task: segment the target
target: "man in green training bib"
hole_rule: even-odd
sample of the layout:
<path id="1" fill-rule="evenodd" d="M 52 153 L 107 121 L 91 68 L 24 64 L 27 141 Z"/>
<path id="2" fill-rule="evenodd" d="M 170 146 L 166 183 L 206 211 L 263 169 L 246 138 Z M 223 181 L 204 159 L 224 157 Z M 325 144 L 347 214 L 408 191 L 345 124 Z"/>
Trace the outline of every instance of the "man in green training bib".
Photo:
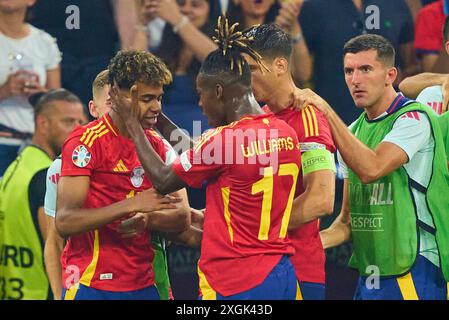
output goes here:
<path id="1" fill-rule="evenodd" d="M 47 235 L 44 210 L 45 183 L 47 170 L 55 158 L 60 152 L 65 139 L 76 125 L 81 124 L 85 118 L 81 101 L 72 93 L 64 89 L 53 89 L 43 95 L 32 103 L 34 107 L 35 130 L 30 144 L 25 147 L 14 161 L 7 169 L 0 184 L 0 300 L 43 300 L 49 298 L 49 284 L 46 274 L 43 261 L 43 245 Z"/>
<path id="2" fill-rule="evenodd" d="M 300 98 L 302 105 L 314 104 L 326 116 L 339 152 L 345 178 L 342 213 L 329 229 L 322 231 L 321 236 L 327 246 L 337 246 L 352 237 L 353 254 L 349 266 L 359 270 L 360 278 L 354 299 L 446 299 L 446 282 L 449 278 L 449 201 L 444 195 L 449 189 L 449 177 L 442 135 L 436 115 L 429 108 L 396 93 L 392 85 L 398 73 L 394 65 L 395 50 L 387 40 L 377 35 L 362 35 L 350 40 L 344 47 L 344 72 L 347 85 L 357 108 L 361 108 L 365 111 L 348 129 L 328 103 L 308 89 L 303 92 Z"/>

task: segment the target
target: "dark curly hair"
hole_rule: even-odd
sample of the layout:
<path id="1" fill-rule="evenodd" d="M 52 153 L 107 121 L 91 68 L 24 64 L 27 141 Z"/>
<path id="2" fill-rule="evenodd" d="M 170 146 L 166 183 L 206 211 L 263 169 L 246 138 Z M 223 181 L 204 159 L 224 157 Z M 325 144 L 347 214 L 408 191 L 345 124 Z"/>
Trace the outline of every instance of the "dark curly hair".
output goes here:
<path id="1" fill-rule="evenodd" d="M 245 32 L 236 31 L 239 25 L 237 22 L 230 27 L 228 19 L 224 16 L 219 16 L 217 24 L 216 35 L 212 38 L 219 48 L 215 51 L 211 52 L 203 63 L 199 73 L 203 76 L 219 77 L 224 84 L 227 85 L 238 82 L 250 88 L 251 84 L 251 72 L 248 64 L 242 54 L 247 54 L 257 62 L 261 66 L 262 70 L 268 70 L 262 61 L 261 56 L 250 47 L 253 37 L 245 37 Z"/>
<path id="2" fill-rule="evenodd" d="M 165 64 L 156 56 L 146 51 L 138 51 L 133 50 L 129 51 L 120 51 L 113 57 L 108 66 L 109 76 L 109 83 L 112 85 L 116 83 L 120 89 L 130 89 L 135 83 L 140 82 L 153 86 L 166 85 L 172 81 L 172 75 Z"/>

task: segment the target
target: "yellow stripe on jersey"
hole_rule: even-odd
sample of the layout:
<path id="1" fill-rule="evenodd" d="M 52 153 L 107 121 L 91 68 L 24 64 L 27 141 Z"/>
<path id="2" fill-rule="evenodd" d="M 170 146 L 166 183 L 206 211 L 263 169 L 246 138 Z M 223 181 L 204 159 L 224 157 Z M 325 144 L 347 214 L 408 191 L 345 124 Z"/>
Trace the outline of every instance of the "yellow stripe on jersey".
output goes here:
<path id="1" fill-rule="evenodd" d="M 109 132 L 109 128 L 108 130 L 105 125 L 103 125 L 99 128 L 94 130 L 92 128 L 88 128 L 86 132 L 85 133 L 88 131 L 90 131 L 86 138 L 84 133 L 82 137 L 82 138 L 79 140 L 89 147 L 91 147 L 93 143 L 97 138 L 102 136 L 108 132 Z"/>
<path id="2" fill-rule="evenodd" d="M 311 113 L 314 127 L 315 131 L 315 136 L 318 136 L 319 134 L 319 130 L 318 123 L 315 110 L 314 109 L 312 106 L 308 106 L 309 112 Z"/>
<path id="3" fill-rule="evenodd" d="M 110 131 L 108 130 L 110 129 L 106 129 L 106 130 L 102 132 L 93 138 L 89 145 L 89 147 L 91 147 L 93 143 L 96 139 L 101 137 Z"/>
<path id="4" fill-rule="evenodd" d="M 312 117 L 309 110 L 309 108 L 308 106 L 305 110 L 307 121 L 308 119 L 309 131 L 310 136 L 315 136 L 315 129 L 313 124 Z"/>
<path id="5" fill-rule="evenodd" d="M 199 285 L 202 295 L 202 300 L 217 300 L 217 295 L 216 293 L 209 284 L 204 274 L 201 270 L 199 266 L 199 261 L 198 263 L 198 267 L 197 267 L 199 279 Z"/>
<path id="6" fill-rule="evenodd" d="M 415 287 L 412 277 L 410 272 L 405 275 L 405 276 L 397 278 L 397 281 L 402 295 L 404 300 L 419 300 Z"/>
<path id="7" fill-rule="evenodd" d="M 305 135 L 306 138 L 310 136 L 308 127 L 308 123 L 306 119 L 306 115 L 305 110 L 306 109 L 301 110 L 301 112 L 303 123 Z"/>
<path id="8" fill-rule="evenodd" d="M 129 171 L 128 169 L 124 164 L 122 160 L 119 160 L 118 164 L 116 165 L 124 172 Z"/>
<path id="9" fill-rule="evenodd" d="M 151 129 L 150 129 L 146 131 L 148 132 L 146 133 L 148 133 L 155 137 L 160 138 L 160 136 L 155 130 Z"/>
<path id="10" fill-rule="evenodd" d="M 111 124 L 109 122 L 106 115 L 104 115 L 103 118 L 111 131 L 116 135 L 114 136 L 118 136 L 118 135 L 115 131 Z"/>
<path id="11" fill-rule="evenodd" d="M 67 290 L 66 291 L 63 299 L 66 300 L 75 300 L 75 297 L 77 292 L 79 288 L 79 283 L 78 283 L 74 285 Z"/>
<path id="12" fill-rule="evenodd" d="M 296 295 L 295 300 L 304 300 L 302 294 L 299 284 L 298 280 L 297 282 L 296 291 Z"/>
<path id="13" fill-rule="evenodd" d="M 119 160 L 116 166 L 113 170 L 113 171 L 118 172 L 127 172 L 129 171 L 127 167 L 124 164 L 122 160 Z"/>
<path id="14" fill-rule="evenodd" d="M 224 206 L 224 211 L 225 219 L 230 237 L 231 243 L 233 243 L 233 230 L 231 224 L 231 214 L 229 209 L 230 189 L 229 187 L 226 187 L 221 189 Z"/>
<path id="15" fill-rule="evenodd" d="M 224 127 L 219 127 L 206 133 L 198 142 L 196 146 L 194 146 L 194 152 L 198 152 L 205 143 L 209 141 L 212 137 L 218 134 L 222 131 Z"/>
<path id="16" fill-rule="evenodd" d="M 211 138 L 219 133 L 224 129 L 227 128 L 231 128 L 238 124 L 241 120 L 251 119 L 251 117 L 246 117 L 236 121 L 235 121 L 227 125 L 215 128 L 208 131 L 202 135 L 197 144 L 196 144 L 193 149 L 195 153 L 196 152 Z"/>
<path id="17" fill-rule="evenodd" d="M 107 128 L 104 126 L 97 130 L 96 130 L 90 139 L 90 142 L 89 139 L 85 139 L 87 140 L 84 142 L 88 147 L 92 147 L 94 141 L 98 138 L 109 132 L 109 129 L 105 129 Z M 104 131 L 99 131 L 102 130 Z"/>
<path id="18" fill-rule="evenodd" d="M 82 284 L 89 287 L 92 279 L 95 273 L 96 267 L 98 263 L 99 253 L 99 234 L 98 230 L 95 230 L 94 233 L 95 236 L 94 241 L 94 245 L 92 261 L 91 262 L 87 267 L 83 273 L 79 281 Z"/>
<path id="19" fill-rule="evenodd" d="M 98 124 L 93 127 L 89 128 L 87 128 L 80 140 L 81 141 L 82 141 L 87 137 L 85 136 L 91 132 L 91 130 L 95 130 L 96 129 L 102 125 L 103 125 L 103 121 L 100 121 Z"/>

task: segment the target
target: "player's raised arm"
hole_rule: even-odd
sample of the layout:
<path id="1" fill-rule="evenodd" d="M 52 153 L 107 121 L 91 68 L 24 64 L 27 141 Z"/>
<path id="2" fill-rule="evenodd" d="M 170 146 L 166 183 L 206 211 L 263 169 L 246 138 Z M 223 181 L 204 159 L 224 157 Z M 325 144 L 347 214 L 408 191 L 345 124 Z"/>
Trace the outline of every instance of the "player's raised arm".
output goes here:
<path id="1" fill-rule="evenodd" d="M 86 176 L 60 177 L 58 189 L 57 204 L 56 228 L 61 235 L 65 237 L 85 232 L 99 228 L 109 223 L 133 212 L 149 212 L 162 209 L 173 209 L 177 207 L 173 204 L 180 201 L 173 197 L 164 197 L 160 195 L 153 189 L 146 190 L 136 195 L 135 197 L 126 199 L 101 208 L 83 208 L 84 203 L 89 189 L 90 181 L 90 177 Z"/>
<path id="2" fill-rule="evenodd" d="M 116 86 L 112 87 L 110 94 L 113 105 L 122 118 L 126 125 L 129 134 L 133 140 L 137 152 L 142 165 L 156 189 L 162 194 L 168 194 L 186 187 L 184 183 L 175 173 L 169 165 L 166 165 L 155 151 L 149 142 L 138 119 L 139 114 L 138 97 L 138 90 L 135 84 L 130 90 L 130 100 L 121 94 Z"/>

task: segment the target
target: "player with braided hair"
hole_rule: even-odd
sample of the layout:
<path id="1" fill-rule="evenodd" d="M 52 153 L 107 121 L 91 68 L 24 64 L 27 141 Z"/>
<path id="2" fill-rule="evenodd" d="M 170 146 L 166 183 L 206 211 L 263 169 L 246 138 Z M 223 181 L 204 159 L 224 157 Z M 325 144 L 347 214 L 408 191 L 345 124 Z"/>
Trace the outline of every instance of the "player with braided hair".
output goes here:
<path id="1" fill-rule="evenodd" d="M 193 148 L 185 152 L 170 166 L 164 164 L 146 139 L 138 120 L 137 87 L 131 88 L 130 99 L 113 89 L 111 95 L 113 103 L 123 119 L 134 142 L 143 167 L 158 191 L 164 195 L 188 185 L 197 188 L 207 183 L 206 209 L 202 237 L 190 233 L 191 238 L 201 241 L 201 253 L 198 268 L 202 299 L 295 299 L 297 286 L 294 269 L 288 258 L 294 251 L 287 235 L 289 224 L 297 219 L 290 219 L 292 203 L 301 162 L 297 137 L 293 129 L 272 114 L 263 112 L 254 98 L 251 87 L 251 71 L 241 53 L 247 53 L 260 63 L 260 57 L 248 45 L 251 39 L 245 39 L 240 32 L 234 32 L 235 25 L 230 27 L 226 18 L 221 17 L 218 23 L 217 34 L 214 40 L 220 47 L 206 58 L 197 77 L 197 87 L 200 98 L 199 104 L 215 129 L 205 133 Z M 272 205 L 275 194 L 277 205 Z"/>

